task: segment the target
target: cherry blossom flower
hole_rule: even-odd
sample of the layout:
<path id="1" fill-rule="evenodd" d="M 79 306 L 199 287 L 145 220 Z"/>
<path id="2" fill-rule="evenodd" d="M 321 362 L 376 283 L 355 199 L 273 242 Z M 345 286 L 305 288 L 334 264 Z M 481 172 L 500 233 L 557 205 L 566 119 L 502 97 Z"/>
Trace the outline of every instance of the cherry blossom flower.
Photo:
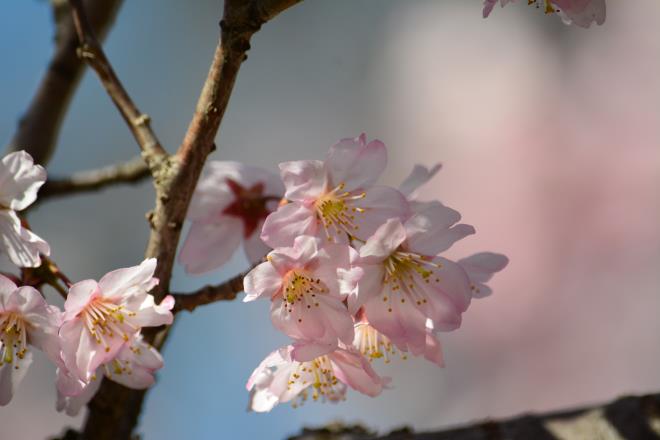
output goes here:
<path id="1" fill-rule="evenodd" d="M 24 377 L 32 361 L 31 346 L 43 351 L 53 360 L 58 356 L 59 350 L 58 329 L 61 323 L 61 313 L 57 307 L 48 305 L 37 290 L 28 286 L 18 287 L 9 279 L 0 274 L 0 405 L 8 404 L 17 388 Z"/>
<path id="2" fill-rule="evenodd" d="M 140 334 L 122 347 L 114 358 L 97 369 L 96 373 L 90 378 L 89 382 L 83 382 L 71 376 L 65 368 L 58 369 L 58 397 L 56 408 L 59 412 L 64 411 L 71 416 L 77 415 L 82 407 L 90 401 L 100 386 L 102 375 L 113 381 L 133 389 L 146 389 L 155 383 L 154 372 L 163 367 L 163 359 L 157 350 L 143 341 Z"/>
<path id="3" fill-rule="evenodd" d="M 506 256 L 499 254 L 488 252 L 482 252 L 460 260 L 458 260 L 458 264 L 466 271 L 470 280 L 470 287 L 473 293 L 473 298 L 482 298 L 488 296 L 492 293 L 492 289 L 484 283 L 489 281 L 495 273 L 504 269 L 507 265 L 509 260 Z"/>
<path id="4" fill-rule="evenodd" d="M 599 25 L 603 24 L 606 18 L 606 5 L 605 0 L 534 0 L 527 2 L 531 5 L 542 6 L 547 14 L 557 13 L 567 25 L 574 23 L 581 27 L 588 28 L 594 21 Z M 499 0 L 484 0 L 484 5 L 483 14 L 484 18 L 488 16 Z M 502 7 L 514 0 L 500 0 L 500 3 Z"/>
<path id="5" fill-rule="evenodd" d="M 254 268 L 244 279 L 245 303 L 260 298 L 271 299 L 271 316 L 274 326 L 294 339 L 328 345 L 328 351 L 336 347 L 339 339 L 349 345 L 353 339 L 353 321 L 344 304 L 340 289 L 337 271 L 342 269 L 349 270 L 351 248 L 344 245 L 328 244 L 322 248 L 320 239 L 309 236 L 300 236 L 295 239 L 293 247 L 277 249 L 268 254 L 267 261 Z"/>
<path id="6" fill-rule="evenodd" d="M 450 247 L 453 243 L 475 231 L 470 225 L 455 224 L 461 218 L 459 213 L 436 202 L 428 202 L 424 208 L 403 224 L 397 219 L 388 220 L 360 249 L 359 258 L 351 270 L 340 274 L 343 278 L 342 288 L 348 289 L 348 308 L 354 314 L 363 306 L 365 315 L 371 326 L 390 339 L 399 349 L 419 354 L 426 350 L 428 319 L 436 330 L 449 331 L 459 327 L 462 313 L 466 310 L 471 300 L 470 281 L 464 269 L 457 263 L 437 255 Z"/>
<path id="7" fill-rule="evenodd" d="M 280 164 L 281 177 L 286 188 L 285 198 L 290 201 L 268 216 L 264 224 L 261 236 L 266 243 L 273 247 L 290 246 L 296 236 L 303 235 L 318 236 L 330 242 L 347 243 L 351 237 L 366 239 L 388 218 L 408 218 L 409 208 L 404 196 L 393 188 L 374 185 L 387 164 L 387 152 L 384 144 L 376 140 L 367 143 L 365 134 L 353 139 L 344 139 L 330 148 L 325 161 L 313 160 L 286 162 Z"/>
<path id="8" fill-rule="evenodd" d="M 184 265 L 186 272 L 193 274 L 200 274 L 217 268 L 226 263 L 242 242 L 246 255 L 251 262 L 255 263 L 265 256 L 269 249 L 263 242 L 259 236 L 264 219 L 275 209 L 284 192 L 284 188 L 278 176 L 264 169 L 235 162 L 210 161 L 207 165 L 195 190 L 187 215 L 192 224 L 179 255 L 179 262 Z"/>
<path id="9" fill-rule="evenodd" d="M 159 282 L 153 276 L 156 266 L 156 260 L 152 258 L 144 261 L 138 266 L 116 270 L 105 275 L 98 283 L 93 280 L 84 280 L 71 286 L 64 307 L 63 323 L 59 333 L 61 339 L 62 359 L 67 369 L 74 378 L 86 383 L 91 379 L 98 367 L 115 359 L 119 351 L 140 332 L 141 327 L 156 326 L 172 323 L 173 316 L 170 311 L 174 304 L 173 297 L 167 296 L 159 306 L 155 304 L 153 295 L 147 293 Z"/>
<path id="10" fill-rule="evenodd" d="M 4 251 L 13 263 L 21 267 L 37 267 L 41 265 L 40 253 L 48 256 L 50 252 L 49 244 L 27 228 L 23 226 L 16 212 L 25 209 L 36 200 L 38 190 L 46 179 L 46 170 L 39 165 L 35 165 L 31 156 L 25 151 L 11 152 L 0 160 L 0 235 Z"/>
<path id="11" fill-rule="evenodd" d="M 371 397 L 378 396 L 388 382 L 388 379 L 379 377 L 361 354 L 351 348 L 339 348 L 332 352 L 318 356 L 317 353 L 324 353 L 326 347 L 311 345 L 290 345 L 272 352 L 254 371 L 245 386 L 250 393 L 249 409 L 258 412 L 269 412 L 276 404 L 293 401 L 292 406 L 298 406 L 310 398 L 314 401 L 337 402 L 345 399 L 347 386 Z"/>
<path id="12" fill-rule="evenodd" d="M 424 348 L 421 352 L 416 346 L 402 345 L 400 348 L 393 344 L 389 338 L 370 325 L 361 309 L 357 316 L 363 315 L 355 325 L 355 337 L 353 346 L 365 356 L 369 360 L 379 359 L 383 358 L 385 363 L 390 363 L 391 357 L 397 355 L 406 361 L 409 352 L 415 356 L 421 356 L 441 367 L 444 367 L 444 359 L 440 343 L 435 334 L 430 320 L 427 320 L 426 337 Z"/>

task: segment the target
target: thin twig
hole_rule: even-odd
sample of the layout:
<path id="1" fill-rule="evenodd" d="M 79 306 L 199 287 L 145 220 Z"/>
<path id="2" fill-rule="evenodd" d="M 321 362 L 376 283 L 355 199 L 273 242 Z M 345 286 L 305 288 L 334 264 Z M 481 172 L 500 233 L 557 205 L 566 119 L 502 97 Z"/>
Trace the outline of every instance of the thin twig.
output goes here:
<path id="1" fill-rule="evenodd" d="M 55 50 L 28 108 L 20 119 L 17 129 L 9 145 L 10 150 L 26 150 L 34 159 L 36 163 L 46 165 L 55 150 L 61 125 L 85 67 L 85 63 L 77 57 L 76 50 L 79 44 L 67 0 L 51 0 L 55 25 Z M 85 4 L 91 26 L 99 37 L 103 39 L 114 20 L 122 0 L 85 0 Z"/>
<path id="2" fill-rule="evenodd" d="M 175 303 L 173 313 L 177 313 L 183 310 L 191 312 L 199 306 L 210 304 L 219 301 L 230 300 L 234 300 L 238 294 L 244 290 L 243 281 L 244 277 L 249 273 L 251 269 L 237 275 L 230 279 L 218 285 L 207 285 L 191 293 L 171 293 L 175 299 Z"/>
<path id="3" fill-rule="evenodd" d="M 154 172 L 158 170 L 160 166 L 168 156 L 150 125 L 150 117 L 139 110 L 119 80 L 95 35 L 86 15 L 82 0 L 69 0 L 75 28 L 81 44 L 79 51 L 79 56 L 86 61 L 97 74 L 102 84 L 125 120 L 142 151 L 142 155 L 150 170 Z"/>
<path id="4" fill-rule="evenodd" d="M 74 174 L 67 178 L 55 179 L 51 179 L 47 180 L 40 190 L 37 202 L 54 197 L 58 197 L 98 190 L 113 185 L 124 183 L 136 183 L 141 181 L 150 175 L 147 167 L 143 159 L 139 156 L 126 162 L 92 170 L 82 171 Z"/>
<path id="5" fill-rule="evenodd" d="M 149 217 L 151 232 L 145 255 L 159 260 L 155 275 L 161 282 L 152 292 L 159 302 L 169 290 L 171 275 L 184 218 L 200 173 L 208 155 L 211 151 L 240 67 L 245 59 L 251 37 L 266 21 L 301 0 L 225 0 L 220 41 L 186 135 L 177 153 L 172 157 L 165 156 L 157 165 L 147 162 L 155 177 L 156 205 Z M 84 438 L 99 440 L 112 440 L 130 438 L 140 414 L 146 390 L 131 390 L 104 379 L 100 389 L 88 406 L 89 410 L 82 432 Z M 166 341 L 167 328 L 158 334 L 145 336 L 146 340 L 158 348 Z M 81 15 L 80 0 L 70 0 L 78 14 L 78 23 L 83 38 L 86 33 L 79 19 Z M 90 50 L 89 41 L 83 53 L 97 54 L 90 62 L 93 66 L 99 64 L 98 53 Z M 107 72 L 108 64 L 101 62 L 98 66 L 102 82 Z M 110 81 L 105 80 L 105 86 L 116 88 L 117 82 L 113 81 L 110 69 Z M 117 96 L 126 99 L 125 93 Z"/>

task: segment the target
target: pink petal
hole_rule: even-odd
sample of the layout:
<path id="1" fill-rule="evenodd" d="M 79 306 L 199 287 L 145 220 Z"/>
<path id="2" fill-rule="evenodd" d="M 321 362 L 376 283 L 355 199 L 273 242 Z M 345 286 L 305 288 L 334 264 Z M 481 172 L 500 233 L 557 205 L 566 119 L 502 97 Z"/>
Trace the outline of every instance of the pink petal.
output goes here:
<path id="1" fill-rule="evenodd" d="M 5 362 L 0 368 L 0 406 L 5 406 L 10 402 L 18 387 L 26 375 L 27 371 L 33 360 L 32 353 L 28 351 L 25 355 L 23 359 L 16 358 L 14 362 L 10 363 Z M 16 364 L 20 365 L 19 368 L 15 368 Z"/>
<path id="2" fill-rule="evenodd" d="M 346 285 L 353 286 L 348 295 L 347 302 L 349 312 L 354 315 L 366 302 L 375 297 L 380 296 L 383 289 L 383 283 L 385 274 L 385 270 L 382 264 L 367 264 L 354 268 L 349 272 L 339 274 L 343 279 Z"/>
<path id="3" fill-rule="evenodd" d="M 344 139 L 330 148 L 325 163 L 329 175 L 331 179 L 333 188 L 342 183 L 345 184 L 344 190 L 349 191 L 370 187 L 375 183 L 385 169 L 387 162 L 387 151 L 385 145 L 378 140 L 374 140 L 365 145 L 365 135 L 352 139 Z"/>
<path id="4" fill-rule="evenodd" d="M 415 165 L 412 171 L 401 184 L 399 187 L 400 192 L 410 199 L 416 198 L 416 193 L 419 188 L 435 176 L 442 166 L 439 162 L 430 168 L 427 168 L 422 165 Z"/>
<path id="5" fill-rule="evenodd" d="M 65 411 L 66 414 L 73 417 L 77 415 L 80 411 L 94 396 L 100 387 L 102 381 L 100 374 L 97 379 L 93 380 L 83 386 L 85 387 L 76 396 L 66 396 L 59 392 L 58 393 L 56 408 L 58 412 Z"/>
<path id="6" fill-rule="evenodd" d="M 406 238 L 406 231 L 399 218 L 391 218 L 379 227 L 374 234 L 369 237 L 364 245 L 360 249 L 359 253 L 361 260 L 367 263 L 378 263 L 384 260 L 392 254 Z"/>
<path id="7" fill-rule="evenodd" d="M 263 221 L 257 228 L 256 232 L 246 239 L 244 241 L 243 245 L 246 256 L 249 262 L 253 264 L 260 262 L 268 253 L 272 249 L 260 238 L 261 231 L 263 227 Z"/>
<path id="8" fill-rule="evenodd" d="M 292 245 L 295 238 L 301 235 L 316 235 L 318 227 L 315 211 L 300 203 L 293 202 L 280 207 L 274 212 L 267 217 L 262 228 L 261 237 L 266 244 L 274 248 Z"/>
<path id="9" fill-rule="evenodd" d="M 441 367 L 444 367 L 444 358 L 439 340 L 437 338 L 432 332 L 427 332 L 426 341 L 426 347 L 424 353 L 424 357 L 428 360 L 432 362 Z"/>
<path id="10" fill-rule="evenodd" d="M 243 227 L 242 222 L 238 217 L 223 216 L 213 223 L 205 223 L 195 222 L 191 225 L 178 257 L 178 262 L 183 265 L 186 273 L 198 275 L 216 269 L 227 263 L 241 243 L 243 235 Z"/>
<path id="11" fill-rule="evenodd" d="M 153 288 L 156 283 L 153 277 L 157 265 L 157 261 L 154 257 L 144 260 L 140 265 L 131 267 L 118 269 L 108 273 L 102 277 L 98 284 L 104 298 L 124 298 L 137 290 L 145 292 Z"/>
<path id="12" fill-rule="evenodd" d="M 307 362 L 332 352 L 336 349 L 337 345 L 335 344 L 322 344 L 311 342 L 297 342 L 293 344 L 293 348 L 291 352 L 291 358 L 296 361 L 301 362 Z"/>
<path id="13" fill-rule="evenodd" d="M 383 186 L 375 186 L 368 189 L 364 198 L 355 202 L 355 206 L 365 210 L 366 211 L 355 216 L 354 222 L 358 227 L 353 235 L 363 240 L 369 238 L 382 225 L 388 220 L 394 218 L 405 221 L 411 214 L 408 202 L 400 192 L 392 188 Z"/>
<path id="14" fill-rule="evenodd" d="M 314 160 L 303 160 L 299 161 L 284 162 L 279 164 L 280 174 L 286 190 L 284 196 L 287 200 L 302 202 L 310 201 L 315 199 L 326 191 L 327 183 L 327 175 L 322 161 Z"/>
<path id="15" fill-rule="evenodd" d="M 369 396 L 374 397 L 380 394 L 383 388 L 383 380 L 378 376 L 365 358 L 357 352 L 345 350 L 337 350 L 330 355 L 330 359 L 332 363 L 335 374 L 339 380 L 354 389 Z"/>
<path id="16" fill-rule="evenodd" d="M 32 157 L 26 151 L 18 151 L 7 154 L 0 162 L 0 204 L 13 210 L 22 210 L 31 204 L 36 200 L 38 190 L 46 179 L 46 171 L 41 165 L 34 165 Z"/>
<path id="17" fill-rule="evenodd" d="M 39 254 L 50 255 L 50 250 L 49 245 L 42 239 L 32 232 L 22 227 L 18 218 L 15 212 L 10 210 L 0 210 L 0 238 L 3 244 L 3 248 L 13 263 L 20 267 L 37 267 L 41 265 L 41 259 Z"/>
<path id="18" fill-rule="evenodd" d="M 66 321 L 73 320 L 89 302 L 101 294 L 98 283 L 93 280 L 85 280 L 74 284 L 70 287 L 64 306 L 65 311 L 63 319 Z"/>
<path id="19" fill-rule="evenodd" d="M 269 299 L 275 295 L 281 288 L 282 279 L 281 276 L 275 269 L 271 263 L 268 261 L 259 265 L 250 271 L 243 280 L 245 295 L 243 302 L 248 302 L 256 299 L 263 298 Z"/>
<path id="20" fill-rule="evenodd" d="M 141 327 L 153 327 L 163 325 L 170 325 L 173 321 L 173 316 L 170 310 L 174 307 L 174 298 L 169 295 L 164 298 L 159 305 L 155 305 L 155 298 L 151 295 L 147 293 L 137 307 L 133 304 L 127 302 L 126 309 L 131 311 L 136 314 L 126 319 L 134 326 Z"/>

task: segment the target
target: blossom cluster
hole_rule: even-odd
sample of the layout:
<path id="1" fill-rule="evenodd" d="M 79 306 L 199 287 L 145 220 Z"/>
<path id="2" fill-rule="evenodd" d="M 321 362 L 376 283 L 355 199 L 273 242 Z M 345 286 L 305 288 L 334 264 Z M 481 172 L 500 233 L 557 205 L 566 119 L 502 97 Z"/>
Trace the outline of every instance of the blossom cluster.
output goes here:
<path id="1" fill-rule="evenodd" d="M 342 140 L 330 148 L 325 160 L 305 160 L 280 163 L 280 179 L 268 171 L 231 162 L 212 162 L 199 182 L 188 217 L 193 222 L 179 258 L 191 274 L 210 270 L 225 262 L 243 240 L 248 258 L 257 265 L 244 277 L 245 303 L 259 299 L 271 301 L 270 317 L 273 325 L 290 338 L 292 343 L 269 354 L 248 379 L 251 410 L 270 411 L 277 403 L 292 402 L 295 406 L 309 399 L 334 402 L 344 399 L 348 388 L 376 397 L 391 381 L 376 374 L 371 361 L 381 358 L 388 362 L 395 354 L 421 356 L 442 367 L 444 361 L 437 334 L 457 329 L 472 299 L 489 295 L 491 291 L 486 282 L 509 263 L 505 255 L 483 252 L 455 262 L 441 255 L 456 242 L 475 232 L 474 227 L 460 222 L 461 214 L 437 201 L 418 201 L 417 190 L 437 173 L 441 166 L 417 166 L 398 188 L 376 184 L 387 165 L 387 151 L 384 143 L 361 136 Z"/>
<path id="2" fill-rule="evenodd" d="M 100 385 L 102 375 L 131 388 L 140 389 L 148 387 L 154 382 L 153 373 L 164 365 L 160 354 L 142 339 L 141 328 L 172 323 L 173 297 L 167 297 L 157 305 L 149 292 L 159 281 L 153 277 L 156 267 L 156 259 L 147 259 L 138 266 L 115 270 L 102 277 L 98 282 L 91 279 L 68 285 L 64 310 L 47 302 L 37 287 L 43 283 L 30 274 L 42 265 L 52 269 L 52 264 L 46 257 L 51 253 L 48 244 L 29 229 L 19 218 L 16 212 L 25 209 L 36 200 L 38 190 L 46 180 L 46 173 L 43 167 L 34 164 L 28 153 L 21 151 L 7 154 L 0 162 L 0 236 L 2 240 L 2 250 L 14 264 L 23 269 L 21 277 L 0 274 L 0 406 L 9 403 L 33 360 L 32 349 L 41 350 L 57 367 L 57 409 L 74 416 L 92 397 Z"/>
<path id="3" fill-rule="evenodd" d="M 558 14 L 567 25 L 574 24 L 581 27 L 588 28 L 594 21 L 599 25 L 604 23 L 606 16 L 606 7 L 605 0 L 528 0 L 528 4 L 536 6 L 538 8 L 543 7 L 546 14 Z M 497 0 L 484 0 L 483 14 L 484 18 L 488 17 L 494 7 L 498 2 Z M 501 6 L 503 7 L 515 0 L 498 0 Z"/>

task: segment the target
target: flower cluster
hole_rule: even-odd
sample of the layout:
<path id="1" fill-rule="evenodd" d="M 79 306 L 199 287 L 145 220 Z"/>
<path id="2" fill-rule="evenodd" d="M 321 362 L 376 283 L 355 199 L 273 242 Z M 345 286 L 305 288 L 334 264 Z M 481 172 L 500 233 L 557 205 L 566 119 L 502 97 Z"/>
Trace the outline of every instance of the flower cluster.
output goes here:
<path id="1" fill-rule="evenodd" d="M 457 329 L 472 298 L 490 294 L 486 281 L 509 262 L 503 255 L 483 253 L 455 262 L 441 256 L 455 242 L 475 232 L 472 226 L 459 223 L 461 214 L 437 201 L 419 201 L 416 197 L 417 189 L 435 175 L 440 167 L 417 166 L 398 189 L 376 184 L 387 163 L 387 151 L 384 143 L 361 136 L 342 140 L 330 148 L 325 160 L 306 160 L 280 163 L 280 184 L 268 172 L 232 163 L 213 162 L 199 185 L 189 216 L 193 224 L 179 258 L 191 273 L 208 270 L 227 260 L 242 238 L 253 246 L 259 230 L 262 244 L 273 250 L 244 278 L 245 301 L 270 300 L 272 325 L 292 339 L 292 343 L 271 353 L 256 369 L 247 383 L 252 411 L 268 411 L 281 402 L 301 403 L 309 399 L 334 402 L 344 400 L 348 387 L 370 396 L 377 396 L 390 381 L 374 372 L 371 361 L 382 357 L 387 363 L 394 354 L 422 356 L 438 365 L 444 365 L 437 333 Z M 236 229 L 235 236 L 223 242 L 221 231 Z"/>
<path id="2" fill-rule="evenodd" d="M 157 305 L 149 292 L 159 282 L 154 276 L 156 259 L 147 259 L 138 266 L 116 270 L 105 275 L 100 281 L 86 280 L 73 284 L 69 284 L 63 311 L 53 305 L 48 304 L 37 287 L 45 282 L 36 275 L 39 270 L 55 274 L 54 265 L 45 257 L 49 255 L 49 245 L 29 230 L 15 214 L 35 201 L 38 189 L 46 180 L 45 169 L 35 164 L 28 153 L 21 151 L 8 154 L 0 162 L 0 201 L 2 208 L 0 219 L 0 233 L 4 251 L 14 264 L 22 268 L 22 277 L 0 275 L 0 406 L 9 403 L 32 361 L 32 349 L 41 350 L 57 367 L 58 408 L 73 416 L 91 399 L 98 388 L 101 374 L 132 389 L 148 388 L 154 381 L 153 373 L 164 365 L 160 354 L 142 339 L 141 328 L 172 323 L 173 298 L 169 296 Z"/>
<path id="3" fill-rule="evenodd" d="M 535 5 L 538 9 L 542 6 L 546 14 L 550 14 L 557 13 L 567 25 L 574 24 L 581 27 L 588 28 L 594 21 L 599 25 L 604 23 L 606 16 L 606 7 L 605 0 L 529 0 L 528 5 Z M 484 18 L 488 17 L 498 0 L 484 0 L 483 14 Z M 502 7 L 514 0 L 499 0 Z"/>

